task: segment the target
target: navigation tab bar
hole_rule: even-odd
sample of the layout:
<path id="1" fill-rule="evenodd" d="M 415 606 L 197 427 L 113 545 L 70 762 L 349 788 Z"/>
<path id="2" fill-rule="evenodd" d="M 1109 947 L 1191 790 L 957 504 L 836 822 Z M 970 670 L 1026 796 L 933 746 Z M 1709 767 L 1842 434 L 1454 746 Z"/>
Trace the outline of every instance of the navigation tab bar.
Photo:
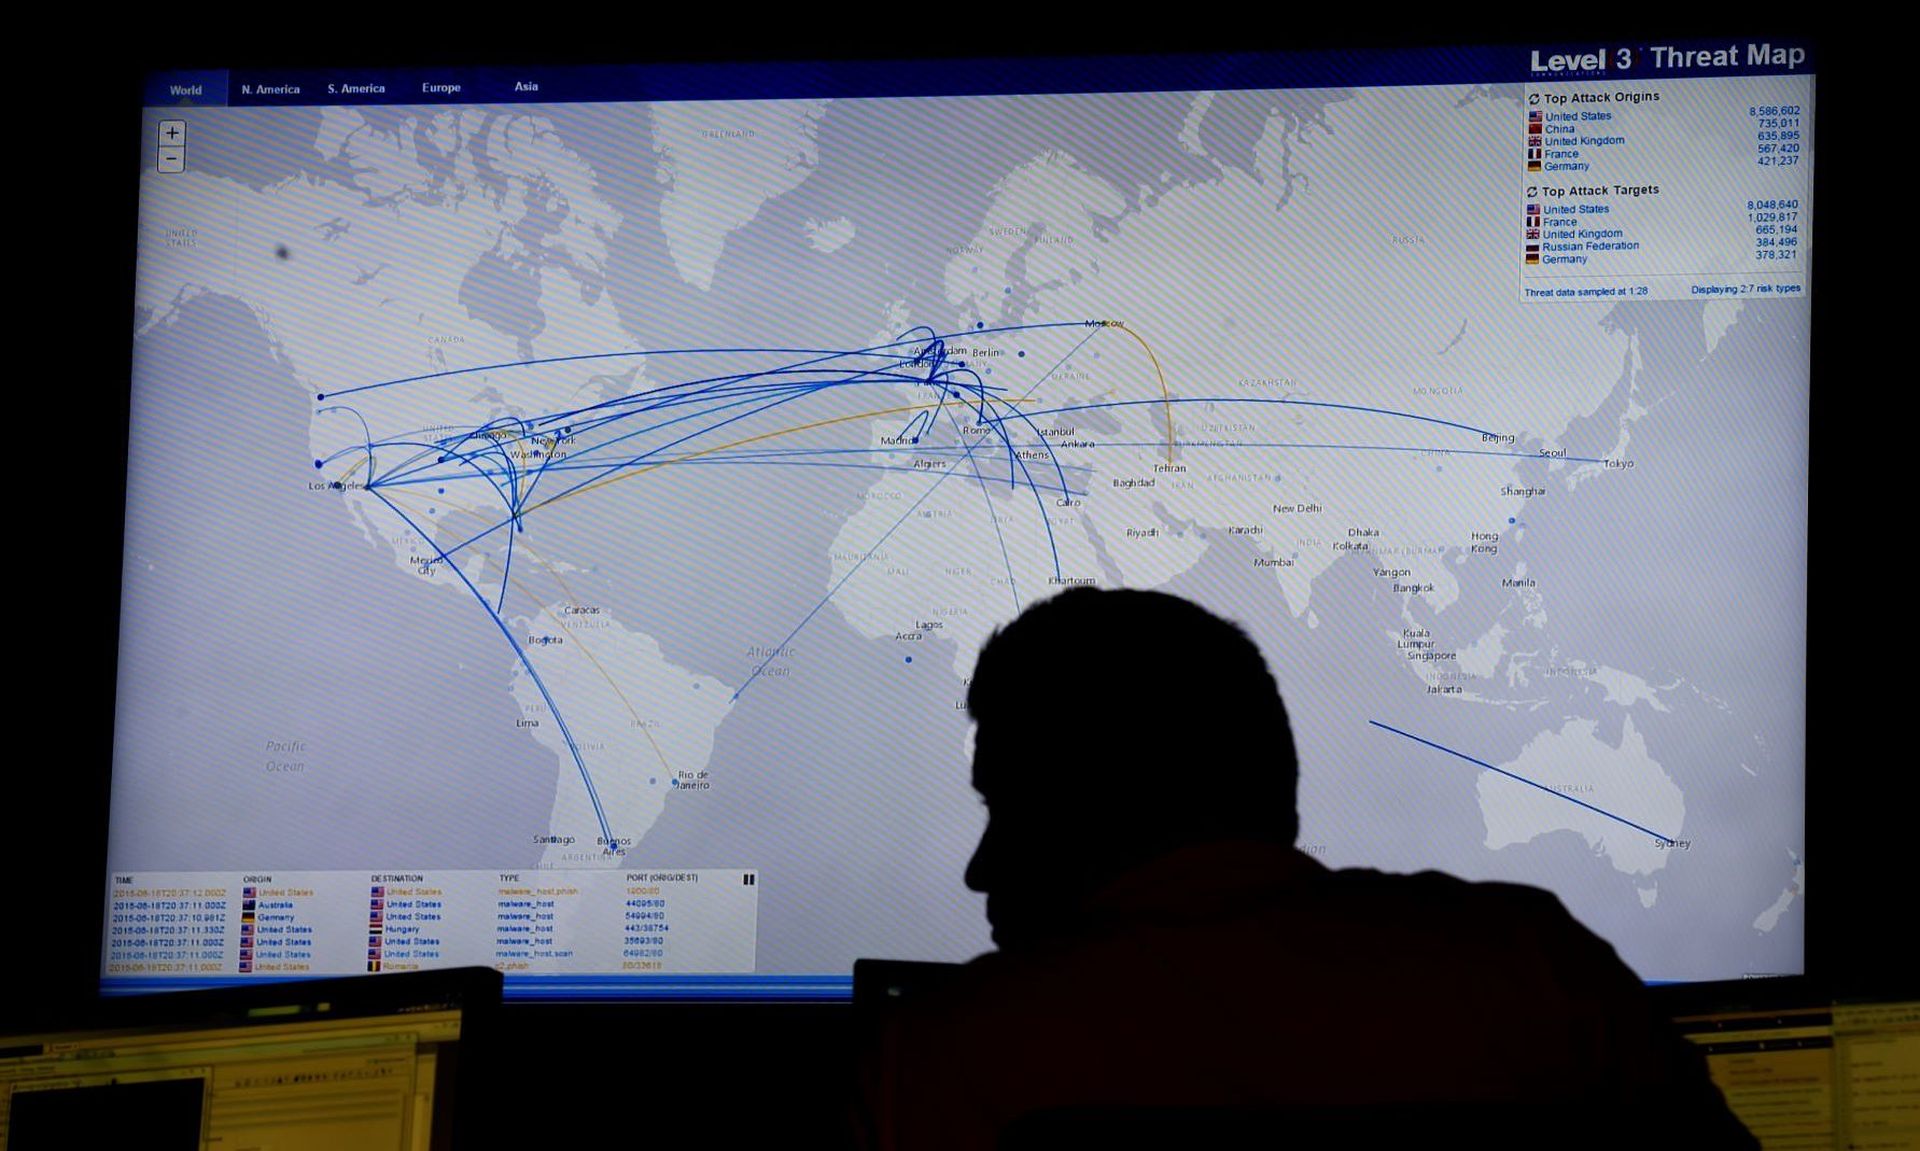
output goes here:
<path id="1" fill-rule="evenodd" d="M 675 64 L 357 69 L 243 69 L 153 74 L 146 85 L 148 106 L 225 103 L 235 106 L 392 104 L 401 105 L 686 101 L 692 100 L 943 96 L 1527 83 L 1554 80 L 1620 80 L 1812 74 L 1816 61 L 1810 44 L 1799 40 L 1753 40 L 1599 43 L 1133 56 L 724 62 Z"/>

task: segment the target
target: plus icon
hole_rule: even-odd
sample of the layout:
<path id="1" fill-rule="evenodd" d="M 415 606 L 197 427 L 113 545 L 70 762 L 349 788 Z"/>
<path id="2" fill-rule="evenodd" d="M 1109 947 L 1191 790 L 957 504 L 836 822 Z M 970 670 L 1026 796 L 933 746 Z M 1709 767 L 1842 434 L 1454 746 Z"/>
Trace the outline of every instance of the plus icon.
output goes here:
<path id="1" fill-rule="evenodd" d="M 186 123 L 181 120 L 162 120 L 159 125 L 159 137 L 162 144 L 175 146 L 184 144 L 186 133 Z"/>

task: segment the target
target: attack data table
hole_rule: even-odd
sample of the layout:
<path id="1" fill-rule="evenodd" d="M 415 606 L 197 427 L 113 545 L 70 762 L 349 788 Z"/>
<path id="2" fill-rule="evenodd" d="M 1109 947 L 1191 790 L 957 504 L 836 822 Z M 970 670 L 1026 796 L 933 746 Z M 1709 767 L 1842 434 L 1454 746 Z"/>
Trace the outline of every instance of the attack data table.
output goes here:
<path id="1" fill-rule="evenodd" d="M 112 876 L 106 969 L 110 983 L 132 985 L 156 978 L 222 983 L 272 976 L 310 977 L 482 964 L 527 977 L 570 974 L 701 975 L 752 972 L 754 965 L 758 875 L 746 870 L 635 871 L 532 869 L 524 871 L 431 871 L 196 873 L 123 873 Z"/>

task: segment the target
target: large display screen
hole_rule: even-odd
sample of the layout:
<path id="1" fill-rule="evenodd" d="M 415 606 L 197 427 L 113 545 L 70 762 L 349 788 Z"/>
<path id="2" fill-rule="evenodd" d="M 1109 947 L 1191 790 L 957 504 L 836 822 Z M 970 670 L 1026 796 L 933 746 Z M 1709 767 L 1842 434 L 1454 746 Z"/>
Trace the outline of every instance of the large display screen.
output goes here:
<path id="1" fill-rule="evenodd" d="M 1802 42 L 1732 38 L 1354 52 L 558 68 L 219 70 L 152 75 L 144 118 L 123 599 L 102 984 L 123 991 L 480 963 L 502 968 L 516 996 L 844 997 L 856 957 L 962 960 L 989 947 L 982 902 L 961 880 L 984 817 L 970 786 L 966 682 L 981 641 L 1028 604 L 1076 584 L 1166 589 L 1245 624 L 1279 676 L 1301 753 L 1301 849 L 1326 863 L 1544 885 L 1650 981 L 1802 971 L 1810 282 L 1815 60 Z M 1086 730 L 1190 722 L 1156 706 L 1156 683 L 1184 674 L 1145 651 L 1126 669 L 1059 660 L 1060 697 L 1034 699 L 1062 759 Z M 1207 789 L 1210 763 L 1170 763 L 1160 787 Z"/>

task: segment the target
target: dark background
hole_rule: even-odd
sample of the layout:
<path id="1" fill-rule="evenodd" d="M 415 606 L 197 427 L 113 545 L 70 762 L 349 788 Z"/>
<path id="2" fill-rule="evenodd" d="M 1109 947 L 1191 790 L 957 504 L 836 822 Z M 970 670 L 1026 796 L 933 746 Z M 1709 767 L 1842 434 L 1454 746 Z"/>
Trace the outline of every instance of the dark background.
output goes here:
<path id="1" fill-rule="evenodd" d="M 6 175 L 9 348 L 0 393 L 17 401 L 4 428 L 4 525 L 13 551 L 4 724 L 13 734 L 0 768 L 0 822 L 6 914 L 0 932 L 0 1025 L 71 1015 L 93 999 L 98 966 L 117 628 L 137 170 L 141 158 L 139 74 L 144 67 L 255 64 L 544 63 L 915 54 L 943 56 L 1463 42 L 1589 43 L 1628 35 L 1659 40 L 1725 31 L 1666 22 L 1558 28 L 1537 16 L 1381 26 L 1378 9 L 1351 8 L 1359 15 L 1284 27 L 1217 24 L 1169 36 L 1156 21 L 1098 17 L 1100 31 L 1008 13 L 942 32 L 903 26 L 901 15 L 828 21 L 874 38 L 849 45 L 777 28 L 741 42 L 713 22 L 667 33 L 658 24 L 579 42 L 507 35 L 495 25 L 469 35 L 387 22 L 333 59 L 310 55 L 328 36 L 257 18 L 240 32 L 182 13 L 110 46 L 76 33 L 14 43 L 15 57 L 31 57 L 24 99 L 16 93 Z M 1818 74 L 1813 253 L 1815 313 L 1808 700 L 1808 849 L 1814 886 L 1793 914 L 1807 914 L 1809 975 L 1840 991 L 1912 986 L 1917 965 L 1903 939 L 1915 923 L 1914 753 L 1903 722 L 1912 711 L 1915 624 L 1907 615 L 1914 495 L 1897 415 L 1913 378 L 1912 323 L 1879 314 L 1901 294 L 1904 100 L 1879 78 L 1890 68 L 1871 41 L 1805 20 L 1751 32 L 1816 36 Z M 851 1068 L 851 1027 L 845 1005 L 514 1005 L 505 1012 L 498 1145 L 622 1135 L 658 1143 L 829 1143 L 839 1129 Z"/>

